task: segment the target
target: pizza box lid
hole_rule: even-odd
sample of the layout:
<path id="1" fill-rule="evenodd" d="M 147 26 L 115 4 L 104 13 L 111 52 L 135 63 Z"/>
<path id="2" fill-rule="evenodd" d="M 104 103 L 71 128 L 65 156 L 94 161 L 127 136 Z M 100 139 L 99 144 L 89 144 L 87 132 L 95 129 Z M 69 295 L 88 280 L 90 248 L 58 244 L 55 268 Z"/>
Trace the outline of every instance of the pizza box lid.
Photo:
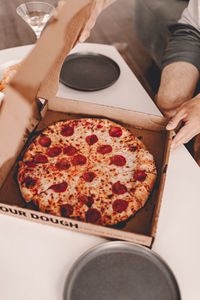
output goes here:
<path id="1" fill-rule="evenodd" d="M 6 89 L 4 99 L 0 107 L 0 139 L 1 143 L 0 164 L 0 186 L 1 186 L 18 155 L 27 138 L 41 118 L 39 111 L 40 104 L 37 99 L 54 99 L 58 88 L 60 70 L 67 55 L 76 43 L 82 30 L 90 15 L 90 11 L 95 2 L 91 0 L 69 0 L 64 2 L 62 9 L 58 10 L 56 14 L 50 20 L 41 37 L 32 51 L 24 61 Z"/>

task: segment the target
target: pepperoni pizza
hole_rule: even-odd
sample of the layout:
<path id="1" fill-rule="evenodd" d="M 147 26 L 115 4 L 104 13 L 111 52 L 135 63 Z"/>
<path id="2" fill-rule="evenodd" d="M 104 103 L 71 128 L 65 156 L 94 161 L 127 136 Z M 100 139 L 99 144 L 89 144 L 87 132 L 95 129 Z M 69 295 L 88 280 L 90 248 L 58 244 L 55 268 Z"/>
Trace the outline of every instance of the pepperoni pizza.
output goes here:
<path id="1" fill-rule="evenodd" d="M 59 121 L 48 127 L 37 136 L 28 148 L 19 164 L 17 177 L 21 193 L 26 202 L 32 201 L 40 211 L 56 215 L 97 224 L 108 225 L 114 225 L 131 217 L 140 209 L 144 206 L 153 187 L 157 174 L 156 167 L 153 156 L 148 151 L 143 143 L 128 130 L 118 124 L 106 119 L 85 118 L 87 119 L 82 119 Z"/>

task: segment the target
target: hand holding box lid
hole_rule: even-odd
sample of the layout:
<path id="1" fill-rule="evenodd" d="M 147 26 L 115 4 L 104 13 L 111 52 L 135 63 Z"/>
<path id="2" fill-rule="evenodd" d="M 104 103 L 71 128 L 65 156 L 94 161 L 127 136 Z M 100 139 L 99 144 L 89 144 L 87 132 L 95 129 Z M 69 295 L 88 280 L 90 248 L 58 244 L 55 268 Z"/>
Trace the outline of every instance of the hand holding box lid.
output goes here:
<path id="1" fill-rule="evenodd" d="M 79 42 L 83 42 L 89 37 L 91 29 L 93 28 L 95 24 L 97 19 L 100 14 L 104 9 L 115 1 L 116 0 L 95 0 L 92 7 L 91 11 L 91 15 L 88 20 L 84 28 L 81 33 L 79 38 Z"/>
<path id="2" fill-rule="evenodd" d="M 100 14 L 105 8 L 117 0 L 93 0 L 89 18 L 81 32 L 79 38 L 79 42 L 83 42 L 89 37 L 91 29 L 93 28 L 95 24 L 97 19 Z M 60 0 L 54 14 L 54 18 L 58 18 L 57 17 L 62 8 L 65 3 L 65 0 Z"/>

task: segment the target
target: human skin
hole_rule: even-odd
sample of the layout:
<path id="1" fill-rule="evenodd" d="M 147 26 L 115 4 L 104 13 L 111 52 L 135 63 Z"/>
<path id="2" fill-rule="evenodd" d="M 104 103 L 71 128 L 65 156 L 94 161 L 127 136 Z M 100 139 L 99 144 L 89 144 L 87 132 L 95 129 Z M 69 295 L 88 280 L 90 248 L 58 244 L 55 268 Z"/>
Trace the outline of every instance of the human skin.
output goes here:
<path id="1" fill-rule="evenodd" d="M 91 15 L 87 23 L 86 24 L 84 29 L 81 34 L 79 38 L 79 42 L 83 42 L 89 37 L 91 29 L 93 28 L 95 24 L 97 19 L 100 14 L 104 9 L 115 1 L 116 0 L 95 0 L 93 6 Z"/>
<path id="2" fill-rule="evenodd" d="M 97 19 L 100 14 L 105 8 L 117 0 L 93 0 L 90 17 L 89 18 L 79 37 L 79 42 L 83 42 L 89 37 L 91 29 L 93 28 L 95 24 Z M 63 8 L 62 7 L 67 0 L 59 0 L 58 3 L 57 7 L 54 14 L 54 18 L 57 15 L 59 10 Z"/>
<path id="3" fill-rule="evenodd" d="M 199 72 L 197 68 L 193 65 L 189 63 L 185 62 L 175 62 L 166 66 L 163 70 L 161 75 L 161 79 L 160 86 L 158 92 L 156 96 L 156 103 L 159 108 L 164 115 L 170 119 L 170 120 L 166 128 L 168 130 L 174 130 L 182 120 L 184 122 L 184 126 L 179 130 L 173 140 L 171 146 L 173 150 L 180 145 L 186 143 L 200 132 L 200 94 L 193 97 L 194 93 L 199 77 Z"/>

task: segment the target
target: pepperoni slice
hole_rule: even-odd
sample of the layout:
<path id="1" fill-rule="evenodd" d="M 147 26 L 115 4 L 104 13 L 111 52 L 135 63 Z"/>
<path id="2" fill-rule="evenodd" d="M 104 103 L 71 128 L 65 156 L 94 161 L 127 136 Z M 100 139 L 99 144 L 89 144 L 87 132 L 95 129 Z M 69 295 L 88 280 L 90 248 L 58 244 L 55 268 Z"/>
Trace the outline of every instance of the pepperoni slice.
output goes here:
<path id="1" fill-rule="evenodd" d="M 40 154 L 36 154 L 35 158 L 34 156 L 32 162 L 35 163 L 47 163 L 48 162 L 48 158 L 44 155 Z"/>
<path id="2" fill-rule="evenodd" d="M 88 121 L 87 122 L 86 120 L 85 125 L 92 125 L 92 123 Z"/>
<path id="3" fill-rule="evenodd" d="M 96 143 L 98 141 L 98 137 L 95 135 L 91 135 L 86 137 L 86 142 L 89 144 L 87 145 L 92 145 Z"/>
<path id="4" fill-rule="evenodd" d="M 32 168 L 36 167 L 36 164 L 34 162 L 29 161 L 27 162 L 24 163 L 30 168 Z"/>
<path id="5" fill-rule="evenodd" d="M 89 208 L 86 214 L 86 221 L 90 223 L 97 224 L 99 224 L 101 220 L 101 215 L 99 211 L 98 210 L 93 208 Z"/>
<path id="6" fill-rule="evenodd" d="M 124 211 L 125 211 L 128 206 L 128 202 L 126 200 L 118 199 L 116 200 L 115 200 L 112 206 L 114 211 L 120 213 Z"/>
<path id="7" fill-rule="evenodd" d="M 112 189 L 113 193 L 118 194 L 123 194 L 127 192 L 127 190 L 126 186 L 120 183 L 120 181 L 117 182 L 112 185 Z"/>
<path id="8" fill-rule="evenodd" d="M 68 184 L 65 182 L 61 182 L 63 183 L 53 185 L 49 188 L 51 189 L 58 193 L 61 193 L 66 191 Z"/>
<path id="9" fill-rule="evenodd" d="M 77 153 L 78 150 L 74 147 L 70 145 L 71 146 L 68 146 L 63 149 L 63 153 L 69 156 L 72 156 Z"/>
<path id="10" fill-rule="evenodd" d="M 122 129 L 119 127 L 113 127 L 115 126 L 111 127 L 109 131 L 109 135 L 113 137 L 120 137 L 122 134 Z"/>
<path id="11" fill-rule="evenodd" d="M 74 166 L 79 165 L 84 165 L 86 162 L 86 157 L 84 155 L 78 154 L 79 155 L 74 156 L 71 161 Z"/>
<path id="12" fill-rule="evenodd" d="M 92 182 L 93 180 L 96 176 L 97 175 L 93 172 L 85 172 L 82 176 L 85 181 L 88 182 Z"/>
<path id="13" fill-rule="evenodd" d="M 67 137 L 68 136 L 72 136 L 74 132 L 74 128 L 69 126 L 70 125 L 66 125 L 64 126 L 63 127 L 61 133 L 63 136 Z"/>
<path id="14" fill-rule="evenodd" d="M 51 143 L 51 139 L 50 138 L 46 136 L 42 136 L 41 138 L 40 136 L 39 143 L 40 145 L 44 147 L 49 147 Z"/>
<path id="15" fill-rule="evenodd" d="M 106 154 L 112 152 L 112 146 L 108 145 L 100 145 L 99 147 L 98 145 L 97 152 L 101 154 Z"/>
<path id="16" fill-rule="evenodd" d="M 69 217 L 68 216 L 72 215 L 73 211 L 73 206 L 72 206 L 69 204 L 64 204 L 60 206 L 60 208 L 61 216 L 65 217 Z"/>
<path id="17" fill-rule="evenodd" d="M 37 180 L 29 176 L 28 175 L 25 179 L 24 177 L 24 182 L 26 187 L 29 188 L 30 188 L 34 187 L 37 181 Z"/>
<path id="18" fill-rule="evenodd" d="M 134 173 L 134 179 L 139 181 L 143 181 L 146 179 L 147 173 L 146 175 L 145 171 L 141 170 L 136 170 Z"/>
<path id="19" fill-rule="evenodd" d="M 58 156 L 62 151 L 62 149 L 60 147 L 57 146 L 49 148 L 47 152 L 46 153 L 48 156 L 53 157 Z"/>
<path id="20" fill-rule="evenodd" d="M 69 161 L 67 159 L 63 158 L 56 163 L 56 168 L 59 170 L 65 170 L 69 169 L 70 165 Z"/>
<path id="21" fill-rule="evenodd" d="M 79 197 L 78 196 L 78 200 L 82 203 L 88 206 L 89 207 L 91 207 L 94 202 L 94 200 L 92 196 L 88 196 L 84 195 Z"/>
<path id="22" fill-rule="evenodd" d="M 112 157 L 111 158 L 111 164 L 113 164 L 117 166 L 124 166 L 126 164 L 126 160 L 124 156 L 120 155 L 116 155 Z"/>

